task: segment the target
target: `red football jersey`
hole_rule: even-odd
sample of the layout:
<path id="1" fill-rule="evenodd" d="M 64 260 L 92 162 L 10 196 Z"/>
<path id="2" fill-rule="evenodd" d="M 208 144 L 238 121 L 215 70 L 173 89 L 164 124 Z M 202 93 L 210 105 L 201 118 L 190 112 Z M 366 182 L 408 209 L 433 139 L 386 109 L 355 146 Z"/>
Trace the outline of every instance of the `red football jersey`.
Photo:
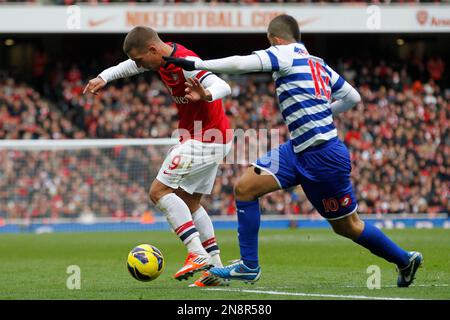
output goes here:
<path id="1" fill-rule="evenodd" d="M 231 140 L 226 134 L 227 129 L 229 129 L 230 125 L 223 108 L 221 99 L 210 102 L 202 100 L 195 102 L 189 102 L 185 97 L 185 83 L 187 74 L 194 76 L 201 81 L 203 77 L 208 76 L 209 71 L 200 71 L 188 72 L 179 67 L 172 64 L 168 64 L 160 68 L 158 72 L 162 80 L 170 92 L 175 101 L 178 110 L 179 120 L 178 128 L 187 130 L 190 134 L 190 138 L 205 142 L 225 143 Z M 174 48 L 171 56 L 179 58 L 192 57 L 199 57 L 193 51 L 189 50 L 183 46 L 175 43 L 167 43 Z M 186 137 L 181 136 L 181 142 L 185 141 Z M 194 129 L 194 122 L 198 123 Z M 221 137 L 217 137 L 220 131 Z M 201 131 L 199 125 L 201 123 Z"/>

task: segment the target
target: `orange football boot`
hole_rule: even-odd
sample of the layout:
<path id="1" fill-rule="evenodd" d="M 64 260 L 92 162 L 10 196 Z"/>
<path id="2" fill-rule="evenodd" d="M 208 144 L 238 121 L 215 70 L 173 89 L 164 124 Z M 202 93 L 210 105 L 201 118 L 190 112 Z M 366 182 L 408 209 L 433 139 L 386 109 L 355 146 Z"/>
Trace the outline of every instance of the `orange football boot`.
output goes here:
<path id="1" fill-rule="evenodd" d="M 218 286 L 229 286 L 230 281 L 226 279 L 222 279 L 218 277 L 213 275 L 208 271 L 203 271 L 203 272 L 199 279 L 197 279 L 194 283 L 189 285 L 189 287 L 199 287 Z"/>
<path id="2" fill-rule="evenodd" d="M 197 272 L 204 270 L 207 270 L 213 266 L 210 261 L 210 256 L 205 256 L 197 254 L 190 251 L 185 261 L 184 265 L 174 276 L 175 279 L 180 280 L 185 280 L 192 276 Z"/>

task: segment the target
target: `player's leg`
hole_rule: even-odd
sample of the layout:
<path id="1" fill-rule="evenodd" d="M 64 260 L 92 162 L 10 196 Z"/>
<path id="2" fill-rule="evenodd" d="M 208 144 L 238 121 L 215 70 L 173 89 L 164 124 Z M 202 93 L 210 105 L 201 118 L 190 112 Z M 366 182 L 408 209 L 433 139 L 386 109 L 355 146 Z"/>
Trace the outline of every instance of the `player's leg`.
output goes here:
<path id="1" fill-rule="evenodd" d="M 307 197 L 322 216 L 327 219 L 336 233 L 347 238 L 364 247 L 374 254 L 397 265 L 400 270 L 406 270 L 405 272 L 410 274 L 415 272 L 422 259 L 420 254 L 411 253 L 401 248 L 376 227 L 361 220 L 356 212 L 357 205 L 350 177 L 351 165 L 348 150 L 342 142 L 338 140 L 319 150 L 303 153 L 299 160 L 302 174 L 301 183 Z M 404 282 L 399 280 L 399 287 Z"/>
<path id="2" fill-rule="evenodd" d="M 238 235 L 241 255 L 241 259 L 248 268 L 254 269 L 259 267 L 258 250 L 258 236 L 260 224 L 260 220 L 261 212 L 259 202 L 259 197 L 271 192 L 278 190 L 281 188 L 276 179 L 273 175 L 256 167 L 253 166 L 248 168 L 242 176 L 238 179 L 234 188 L 236 203 L 236 207 L 238 219 Z"/>
<path id="3" fill-rule="evenodd" d="M 370 224 L 366 223 L 360 219 L 356 211 L 351 214 L 340 219 L 336 218 L 328 221 L 332 227 L 335 233 L 350 239 L 371 251 L 374 254 L 385 259 L 386 260 L 397 265 L 402 268 L 407 266 L 409 262 L 409 256 L 408 252 L 402 249 L 385 235 L 381 230 Z"/>
<path id="4" fill-rule="evenodd" d="M 159 181 L 155 179 L 150 189 L 150 198 L 163 213 L 172 228 L 188 250 L 188 256 L 183 267 L 175 274 L 174 278 L 180 280 L 187 279 L 196 272 L 206 269 L 212 266 L 209 255 L 203 247 L 201 242 L 199 233 L 196 228 L 193 222 L 191 213 L 185 202 L 175 194 L 174 189 L 168 187 Z"/>
<path id="5" fill-rule="evenodd" d="M 215 236 L 214 227 L 212 222 L 207 212 L 201 204 L 201 200 L 204 194 L 198 193 L 190 194 L 185 191 L 181 189 L 178 189 L 174 192 L 186 203 L 190 210 L 194 224 L 200 235 L 200 239 L 204 248 L 208 253 L 211 257 L 213 265 L 221 267 L 222 263 L 220 257 L 220 250 L 217 243 Z"/>
<path id="6" fill-rule="evenodd" d="M 202 195 L 211 193 L 213 188 L 219 164 L 227 153 L 231 150 L 231 144 L 221 145 L 223 144 L 203 143 L 192 139 L 191 162 L 189 172 L 183 175 L 179 183 L 180 188 L 178 192 L 179 196 L 183 198 L 190 208 L 195 225 L 199 231 L 202 244 L 211 257 L 210 261 L 212 265 L 222 266 L 219 248 L 216 241 L 212 222 L 206 211 L 200 204 Z M 207 286 L 228 285 L 223 281 L 205 272 L 203 272 L 202 276 L 192 285 L 197 286 Z"/>
<path id="7" fill-rule="evenodd" d="M 352 240 L 356 243 L 364 247 L 374 254 L 396 265 L 399 272 L 397 283 L 398 287 L 408 287 L 414 279 L 414 275 L 422 263 L 423 259 L 421 253 L 413 251 L 409 252 L 400 247 L 388 237 L 378 228 L 361 220 L 356 212 L 349 216 L 335 220 L 329 220 L 329 222 L 336 233 Z"/>
<path id="8" fill-rule="evenodd" d="M 259 265 L 258 254 L 258 236 L 260 224 L 260 214 L 259 197 L 276 190 L 289 187 L 298 184 L 295 173 L 292 169 L 291 160 L 293 150 L 290 141 L 271 151 L 256 161 L 238 180 L 235 186 L 235 190 L 236 205 L 238 220 L 238 237 L 241 256 L 241 260 L 234 264 L 223 268 L 212 268 L 210 272 L 225 279 L 232 279 L 241 280 L 252 283 L 258 280 L 261 275 L 261 269 Z"/>
<path id="9" fill-rule="evenodd" d="M 211 262 L 214 267 L 223 267 L 223 265 L 220 256 L 220 250 L 216 240 L 213 223 L 206 211 L 201 204 L 201 199 L 204 194 L 198 193 L 190 194 L 181 189 L 177 189 L 175 192 L 187 205 L 191 211 L 194 224 L 200 235 L 200 239 L 203 246 L 210 256 L 211 258 Z M 201 276 L 193 283 L 188 286 L 192 287 L 223 286 L 228 286 L 230 282 L 210 274 L 207 270 L 202 272 Z"/>
<path id="10" fill-rule="evenodd" d="M 196 272 L 206 269 L 212 266 L 210 257 L 202 245 L 199 233 L 194 224 L 190 210 L 186 203 L 174 192 L 179 186 L 183 176 L 189 173 L 191 159 L 189 150 L 189 146 L 183 145 L 172 149 L 172 150 L 166 158 L 156 178 L 151 186 L 149 194 L 152 201 L 163 213 L 174 231 L 187 248 L 188 252 L 188 256 L 183 267 L 176 273 L 174 277 L 179 280 L 186 279 L 191 276 Z"/>

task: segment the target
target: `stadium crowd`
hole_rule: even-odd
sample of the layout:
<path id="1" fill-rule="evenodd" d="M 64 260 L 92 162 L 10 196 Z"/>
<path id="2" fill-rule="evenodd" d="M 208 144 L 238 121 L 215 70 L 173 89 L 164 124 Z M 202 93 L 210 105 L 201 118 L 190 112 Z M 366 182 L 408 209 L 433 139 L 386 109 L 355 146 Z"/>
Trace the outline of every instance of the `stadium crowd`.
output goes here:
<path id="1" fill-rule="evenodd" d="M 253 5 L 276 3 L 349 3 L 347 4 L 358 3 L 387 4 L 394 3 L 404 3 L 408 4 L 415 3 L 447 3 L 449 0 L 0 0 L 0 3 L 16 3 L 39 4 L 54 4 L 63 5 L 86 4 L 90 4 L 94 5 L 98 4 L 121 3 L 141 3 L 164 4 L 190 4 L 194 3 L 203 4 L 210 4 L 212 5 L 221 3 L 232 4 Z"/>
<path id="2" fill-rule="evenodd" d="M 339 134 L 350 150 L 353 163 L 352 177 L 359 204 L 359 212 L 372 214 L 449 212 L 450 142 L 450 89 L 444 76 L 446 65 L 440 57 L 433 57 L 426 60 L 396 61 L 377 61 L 345 59 L 330 64 L 356 87 L 363 98 L 361 103 L 335 119 Z M 169 147 L 138 147 L 32 152 L 0 150 L 0 216 L 13 218 L 34 217 L 77 217 L 81 214 L 118 217 L 135 216 L 156 210 L 148 201 L 147 190 Z M 169 137 L 176 128 L 177 116 L 172 99 L 161 81 L 154 74 L 149 73 L 111 83 L 97 96 L 81 94 L 85 83 L 97 71 L 84 67 L 57 63 L 46 69 L 46 83 L 38 91 L 29 85 L 6 78 L 0 81 L 0 139 L 145 138 Z M 232 86 L 232 95 L 224 99 L 224 106 L 233 128 L 278 129 L 283 143 L 288 137 L 274 98 L 274 85 L 269 74 L 256 75 L 224 77 Z M 213 215 L 235 215 L 232 186 L 246 165 L 224 164 L 220 167 L 212 195 L 204 200 L 205 208 Z M 265 214 L 285 214 L 318 216 L 306 198 L 301 188 L 297 187 L 285 192 L 276 192 L 264 197 L 261 203 Z"/>

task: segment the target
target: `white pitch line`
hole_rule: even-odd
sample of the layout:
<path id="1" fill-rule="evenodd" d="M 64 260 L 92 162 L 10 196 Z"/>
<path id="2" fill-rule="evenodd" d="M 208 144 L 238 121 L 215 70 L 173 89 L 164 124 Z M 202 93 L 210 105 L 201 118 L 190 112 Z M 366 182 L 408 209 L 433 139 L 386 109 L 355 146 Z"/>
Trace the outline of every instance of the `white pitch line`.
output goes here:
<path id="1" fill-rule="evenodd" d="M 253 293 L 259 294 L 278 295 L 298 296 L 309 297 L 333 298 L 350 299 L 358 299 L 381 300 L 416 300 L 412 298 L 388 297 L 375 297 L 359 295 L 348 295 L 326 294 L 320 294 L 308 293 L 294 292 L 272 291 L 257 290 L 239 289 L 212 288 L 208 288 L 204 290 L 215 291 L 223 291 L 234 292 Z"/>
<path id="2" fill-rule="evenodd" d="M 423 284 L 415 284 L 411 287 L 447 287 L 450 285 L 448 284 L 434 284 L 429 285 Z M 347 285 L 342 287 L 349 288 L 367 288 L 366 286 Z M 385 288 L 397 288 L 397 286 L 395 285 L 383 285 L 380 287 Z"/>

